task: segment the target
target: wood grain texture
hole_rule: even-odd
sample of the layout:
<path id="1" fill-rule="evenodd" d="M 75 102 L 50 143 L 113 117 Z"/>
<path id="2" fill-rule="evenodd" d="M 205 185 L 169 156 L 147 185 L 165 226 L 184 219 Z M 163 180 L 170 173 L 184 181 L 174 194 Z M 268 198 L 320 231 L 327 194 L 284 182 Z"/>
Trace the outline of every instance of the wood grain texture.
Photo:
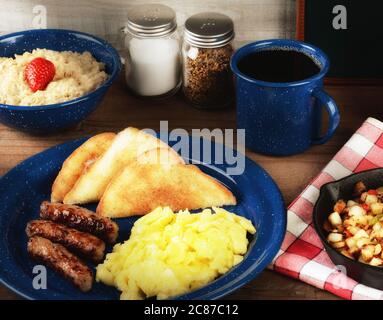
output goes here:
<path id="1" fill-rule="evenodd" d="M 32 22 L 34 17 L 33 8 L 37 5 L 44 5 L 47 10 L 47 27 L 72 29 L 95 34 L 106 39 L 119 49 L 120 45 L 120 28 L 124 26 L 128 10 L 134 5 L 147 2 L 140 0 L 68 0 L 64 1 L 58 0 L 0 0 L 0 34 L 32 28 Z M 259 39 L 272 38 L 293 38 L 295 34 L 295 0 L 169 0 L 157 0 L 153 2 L 165 4 L 173 8 L 177 14 L 178 25 L 182 26 L 186 18 L 191 15 L 203 11 L 217 11 L 227 14 L 234 20 L 236 32 L 236 41 L 241 44 Z"/>
<path id="2" fill-rule="evenodd" d="M 158 130 L 160 120 L 168 120 L 170 129 L 175 128 L 184 128 L 188 130 L 202 128 L 235 128 L 235 108 L 216 111 L 205 111 L 195 109 L 185 103 L 181 95 L 177 95 L 169 100 L 156 102 L 139 99 L 131 96 L 127 91 L 122 76 L 112 87 L 99 107 L 91 116 L 75 128 L 62 133 L 39 136 L 32 136 L 0 125 L 0 175 L 5 173 L 21 161 L 51 146 L 73 139 L 106 131 L 118 131 L 128 126 L 134 126 L 140 128 L 152 128 Z M 369 115 L 383 120 L 383 89 L 378 86 L 373 87 L 361 86 L 357 87 L 343 86 L 331 86 L 326 89 L 335 99 L 339 106 L 342 117 L 340 126 L 333 138 L 326 145 L 315 146 L 303 154 L 289 157 L 272 157 L 255 154 L 248 150 L 247 155 L 266 169 L 278 184 L 283 194 L 286 204 L 290 203 L 303 189 L 306 184 L 322 169 Z M 240 299 L 336 299 L 333 295 L 300 282 L 270 271 L 264 271 L 261 276 L 227 298 Z M 18 297 L 0 285 L 0 299 L 13 299 Z"/>

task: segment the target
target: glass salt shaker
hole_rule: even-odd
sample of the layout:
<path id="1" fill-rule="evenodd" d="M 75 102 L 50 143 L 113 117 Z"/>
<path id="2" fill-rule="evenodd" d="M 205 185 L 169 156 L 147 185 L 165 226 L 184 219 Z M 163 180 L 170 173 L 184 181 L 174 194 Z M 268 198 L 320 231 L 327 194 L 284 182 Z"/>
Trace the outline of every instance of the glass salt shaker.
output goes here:
<path id="1" fill-rule="evenodd" d="M 185 23 L 184 38 L 182 47 L 183 67 L 183 83 L 182 87 L 185 96 L 190 103 L 199 108 L 219 108 L 228 106 L 232 104 L 234 96 L 234 89 L 233 76 L 230 67 L 230 60 L 234 50 L 232 44 L 234 37 L 234 28 L 233 21 L 227 16 L 222 14 L 209 12 L 194 15 L 188 18 Z"/>
<path id="2" fill-rule="evenodd" d="M 128 18 L 126 26 L 122 30 L 124 34 L 124 50 L 126 82 L 129 89 L 138 96 L 154 98 L 165 97 L 173 95 L 179 89 L 181 82 L 181 66 L 180 39 L 177 31 L 176 16 L 175 12 L 167 6 L 159 4 L 146 4 L 134 6 L 128 13 Z"/>

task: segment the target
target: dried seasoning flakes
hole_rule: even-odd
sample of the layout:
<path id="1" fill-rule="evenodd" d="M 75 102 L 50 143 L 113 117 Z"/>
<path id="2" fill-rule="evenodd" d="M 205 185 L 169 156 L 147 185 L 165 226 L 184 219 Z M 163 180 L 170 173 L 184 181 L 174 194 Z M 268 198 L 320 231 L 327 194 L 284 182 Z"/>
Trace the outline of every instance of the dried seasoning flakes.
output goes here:
<path id="1" fill-rule="evenodd" d="M 233 78 L 230 66 L 230 59 L 233 53 L 233 49 L 230 44 L 223 47 L 215 48 L 200 48 L 190 47 L 184 58 L 184 95 L 194 104 L 207 107 L 212 106 L 224 106 L 231 103 L 234 95 Z"/>

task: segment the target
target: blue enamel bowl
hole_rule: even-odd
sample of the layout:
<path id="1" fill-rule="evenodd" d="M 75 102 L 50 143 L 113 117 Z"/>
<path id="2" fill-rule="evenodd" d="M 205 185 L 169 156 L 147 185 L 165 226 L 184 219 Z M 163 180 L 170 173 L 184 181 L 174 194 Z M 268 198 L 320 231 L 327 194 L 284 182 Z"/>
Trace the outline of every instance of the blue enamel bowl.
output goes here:
<path id="1" fill-rule="evenodd" d="M 37 48 L 41 48 L 59 51 L 63 51 L 68 50 L 78 52 L 89 51 L 97 61 L 104 63 L 109 77 L 107 81 L 94 91 L 76 99 L 61 103 L 39 106 L 16 106 L 0 104 L 0 122 L 10 127 L 33 133 L 42 133 L 55 132 L 66 129 L 75 125 L 80 122 L 96 109 L 106 92 L 121 70 L 121 65 L 120 58 L 116 50 L 105 41 L 96 37 L 85 33 L 74 31 L 58 29 L 43 29 L 39 30 L 29 30 L 10 34 L 0 37 L 0 57 L 12 57 L 16 54 L 22 54 L 27 51 L 31 51 Z"/>

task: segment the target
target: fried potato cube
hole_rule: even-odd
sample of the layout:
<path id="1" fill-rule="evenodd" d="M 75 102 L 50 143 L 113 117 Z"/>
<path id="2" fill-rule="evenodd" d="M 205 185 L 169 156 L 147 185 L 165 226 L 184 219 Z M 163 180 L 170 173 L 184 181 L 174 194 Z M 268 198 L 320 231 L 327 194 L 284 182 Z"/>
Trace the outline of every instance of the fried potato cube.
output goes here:
<path id="1" fill-rule="evenodd" d="M 347 203 L 347 207 L 349 208 L 355 205 L 358 205 L 358 203 L 352 200 L 349 200 Z"/>
<path id="2" fill-rule="evenodd" d="M 334 248 L 339 249 L 341 249 L 345 247 L 346 245 L 347 244 L 343 241 L 339 241 L 341 242 L 331 243 L 331 244 Z"/>
<path id="3" fill-rule="evenodd" d="M 372 258 L 369 264 L 373 266 L 381 266 L 383 264 L 383 260 L 379 258 L 373 257 L 375 258 Z"/>
<path id="4" fill-rule="evenodd" d="M 366 245 L 368 246 L 363 247 L 361 251 L 362 256 L 365 261 L 369 261 L 373 258 L 374 254 L 375 246 L 371 245 Z"/>
<path id="5" fill-rule="evenodd" d="M 343 240 L 343 235 L 339 233 L 330 233 L 328 236 L 328 241 L 334 243 L 338 242 Z"/>
<path id="6" fill-rule="evenodd" d="M 365 201 L 366 204 L 370 205 L 374 204 L 378 202 L 378 197 L 376 195 L 368 194 L 367 195 Z"/>
<path id="7" fill-rule="evenodd" d="M 355 216 L 359 217 L 365 215 L 366 213 L 366 212 L 362 207 L 358 205 L 355 205 L 351 207 L 349 211 L 349 216 Z"/>
<path id="8" fill-rule="evenodd" d="M 342 224 L 342 220 L 338 212 L 336 211 L 335 211 L 329 215 L 328 219 L 332 226 L 335 227 L 336 227 Z"/>
<path id="9" fill-rule="evenodd" d="M 345 241 L 347 245 L 350 249 L 354 247 L 356 247 L 356 240 L 352 237 L 348 238 Z"/>
<path id="10" fill-rule="evenodd" d="M 356 243 L 358 248 L 361 249 L 366 245 L 368 245 L 370 242 L 371 241 L 367 238 L 360 238 L 362 239 L 358 239 Z"/>
<path id="11" fill-rule="evenodd" d="M 348 231 L 353 235 L 354 235 L 360 230 L 362 230 L 358 227 L 354 226 L 351 226 L 347 228 Z"/>
<path id="12" fill-rule="evenodd" d="M 349 258 L 354 259 L 353 255 L 348 252 L 350 251 L 344 250 L 343 250 L 339 253 L 343 254 L 343 255 L 348 257 Z"/>
<path id="13" fill-rule="evenodd" d="M 375 215 L 378 215 L 383 213 L 383 203 L 377 202 L 376 203 L 372 203 L 370 207 L 371 208 L 371 212 Z"/>

